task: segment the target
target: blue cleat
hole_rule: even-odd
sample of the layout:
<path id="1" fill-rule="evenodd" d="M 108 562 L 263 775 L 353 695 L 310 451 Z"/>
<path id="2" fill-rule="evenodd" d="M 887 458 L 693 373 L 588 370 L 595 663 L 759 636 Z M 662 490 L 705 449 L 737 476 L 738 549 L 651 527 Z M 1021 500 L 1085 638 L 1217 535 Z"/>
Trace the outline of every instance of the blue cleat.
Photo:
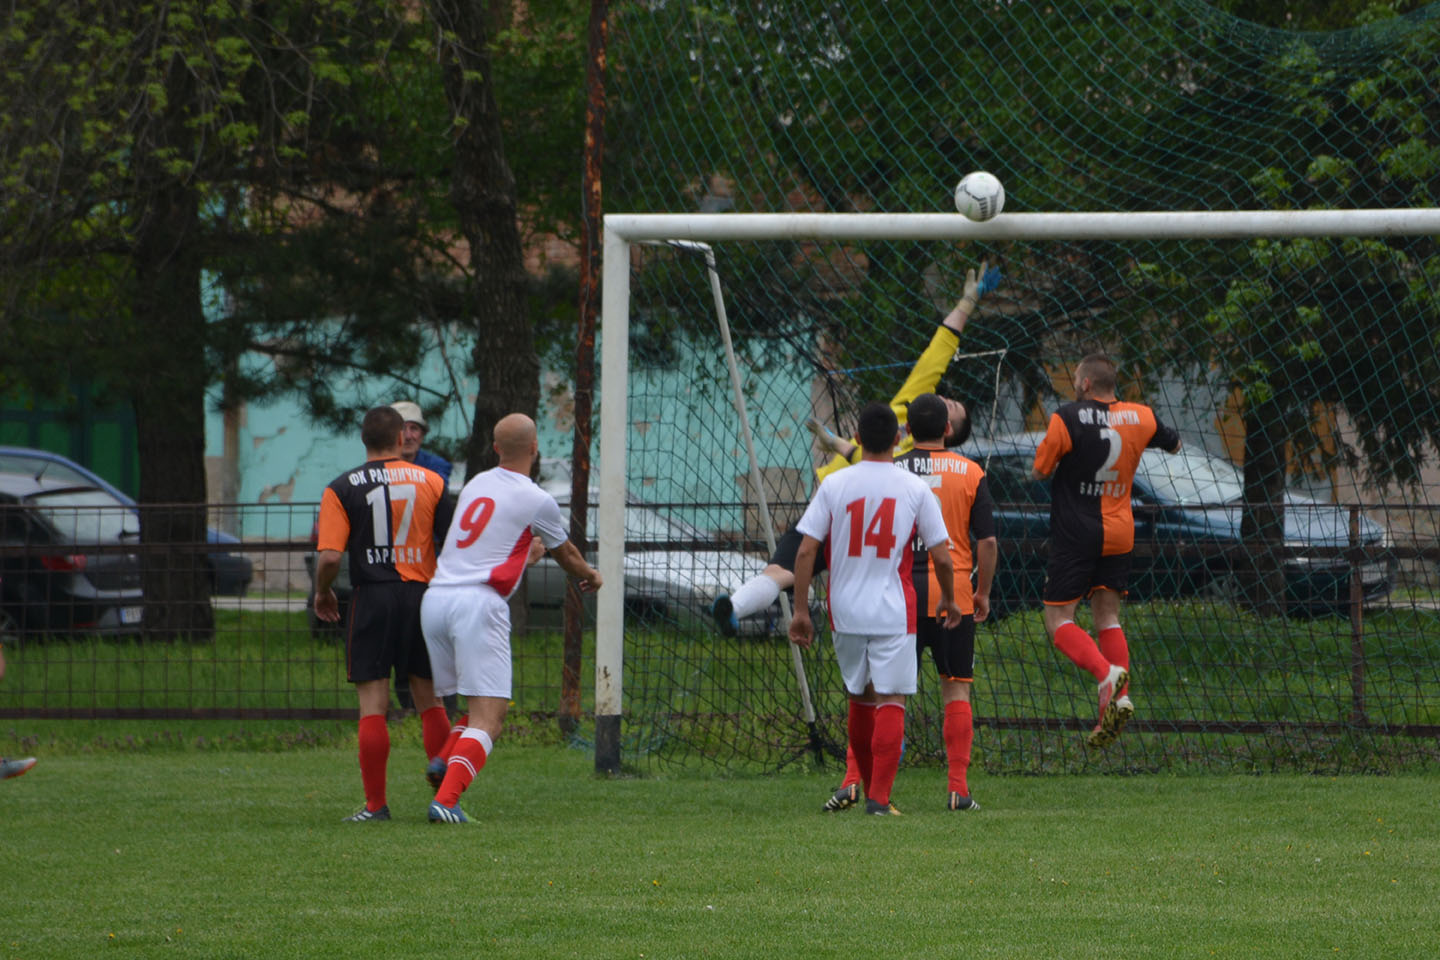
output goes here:
<path id="1" fill-rule="evenodd" d="M 738 620 L 734 614 L 732 601 L 728 594 L 721 594 L 714 602 L 711 613 L 721 633 L 729 638 L 738 635 Z"/>
<path id="2" fill-rule="evenodd" d="M 372 812 L 368 807 L 363 807 L 354 814 L 346 818 L 341 822 L 364 822 L 387 821 L 392 819 L 387 805 Z"/>
<path id="3" fill-rule="evenodd" d="M 428 812 L 428 818 L 431 823 L 468 823 L 469 819 L 457 803 L 450 807 L 445 806 L 436 801 L 431 801 Z"/>
<path id="4" fill-rule="evenodd" d="M 429 761 L 426 771 L 426 779 L 431 788 L 438 790 L 445 778 L 447 763 L 443 757 L 436 757 Z"/>

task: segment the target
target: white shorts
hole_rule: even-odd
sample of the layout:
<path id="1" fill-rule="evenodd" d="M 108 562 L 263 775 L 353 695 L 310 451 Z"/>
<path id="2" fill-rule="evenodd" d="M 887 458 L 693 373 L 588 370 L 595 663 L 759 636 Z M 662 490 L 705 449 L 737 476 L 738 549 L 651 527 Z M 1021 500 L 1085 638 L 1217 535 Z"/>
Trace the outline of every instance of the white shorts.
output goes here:
<path id="1" fill-rule="evenodd" d="M 913 695 L 917 689 L 918 661 L 914 634 L 888 635 L 853 634 L 833 631 L 832 640 L 846 690 L 853 695 L 863 694 L 867 685 L 873 683 L 876 693 Z"/>
<path id="2" fill-rule="evenodd" d="M 425 592 L 421 606 L 421 624 L 431 664 L 436 697 L 453 695 L 511 698 L 512 670 L 509 604 L 493 588 L 482 586 L 431 586 Z"/>

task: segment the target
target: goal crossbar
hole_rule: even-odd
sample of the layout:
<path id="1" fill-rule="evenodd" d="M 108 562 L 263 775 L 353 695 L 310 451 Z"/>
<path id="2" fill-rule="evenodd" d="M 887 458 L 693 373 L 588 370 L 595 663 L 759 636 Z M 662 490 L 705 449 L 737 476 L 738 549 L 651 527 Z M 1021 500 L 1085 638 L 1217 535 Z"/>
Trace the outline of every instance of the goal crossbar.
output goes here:
<path id="1" fill-rule="evenodd" d="M 974 240 L 978 241 L 1239 239 L 1362 236 L 1440 236 L 1440 208 L 1273 211 L 1199 211 L 1107 213 L 1007 213 L 985 222 L 974 222 L 957 213 L 835 213 L 613 214 L 604 215 L 599 475 L 598 568 L 608 587 L 597 596 L 595 678 L 595 769 L 614 773 L 620 769 L 620 728 L 623 703 L 624 551 L 628 402 L 631 244 L 649 241 L 686 240 L 704 242 L 771 240 Z"/>

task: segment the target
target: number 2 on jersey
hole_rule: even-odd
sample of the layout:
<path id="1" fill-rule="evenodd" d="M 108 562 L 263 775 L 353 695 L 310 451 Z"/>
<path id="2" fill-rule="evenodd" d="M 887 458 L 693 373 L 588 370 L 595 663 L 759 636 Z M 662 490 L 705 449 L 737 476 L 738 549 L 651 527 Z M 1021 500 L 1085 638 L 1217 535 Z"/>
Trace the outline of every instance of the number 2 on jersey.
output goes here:
<path id="1" fill-rule="evenodd" d="M 889 559 L 897 540 L 893 532 L 896 501 L 892 496 L 881 500 L 867 527 L 865 520 L 865 502 L 863 498 L 852 501 L 845 508 L 850 520 L 850 533 L 848 555 L 852 557 L 860 557 L 864 547 L 874 547 L 878 558 Z"/>
<path id="2" fill-rule="evenodd" d="M 470 503 L 459 518 L 458 523 L 464 535 L 456 541 L 455 548 L 466 548 L 478 539 L 490 520 L 495 508 L 495 501 L 488 497 L 480 497 Z"/>

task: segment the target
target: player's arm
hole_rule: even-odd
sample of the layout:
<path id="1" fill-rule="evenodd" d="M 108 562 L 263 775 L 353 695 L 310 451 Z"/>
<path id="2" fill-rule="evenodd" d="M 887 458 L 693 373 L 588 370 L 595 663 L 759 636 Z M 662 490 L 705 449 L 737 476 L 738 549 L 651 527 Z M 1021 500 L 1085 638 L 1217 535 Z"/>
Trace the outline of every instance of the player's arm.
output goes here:
<path id="1" fill-rule="evenodd" d="M 953 357 L 958 346 L 960 336 L 982 297 L 999 285 L 1000 271 L 982 260 L 978 276 L 975 269 L 967 270 L 965 285 L 961 298 L 943 320 L 930 342 L 917 360 L 908 378 L 891 401 L 901 422 L 905 421 L 906 405 L 920 394 L 934 392 Z"/>
<path id="2" fill-rule="evenodd" d="M 1174 454 L 1180 452 L 1182 441 L 1178 431 L 1159 422 L 1157 417 L 1156 424 L 1156 429 L 1147 446 L 1162 449 L 1169 453 Z"/>
<path id="3" fill-rule="evenodd" d="M 313 609 L 318 619 L 334 623 L 340 620 L 338 600 L 333 590 L 333 584 L 339 572 L 343 547 L 348 545 L 349 531 L 349 518 L 333 489 L 327 487 L 323 493 L 317 525 L 317 549 Z"/>
<path id="4" fill-rule="evenodd" d="M 333 590 L 333 584 L 339 572 L 342 554 L 338 550 L 324 549 L 317 552 L 315 576 L 315 594 L 313 602 L 313 608 L 317 618 L 331 623 L 340 621 L 338 599 Z"/>
<path id="5" fill-rule="evenodd" d="M 975 541 L 976 583 L 974 593 L 975 620 L 980 623 L 987 619 L 990 607 L 990 597 L 998 555 L 998 539 L 993 536 Z"/>
<path id="6" fill-rule="evenodd" d="M 964 616 L 955 600 L 954 589 L 954 566 L 949 550 L 948 538 L 928 548 L 929 558 L 940 587 L 945 615 L 944 624 L 946 628 L 953 629 L 959 626 Z"/>
<path id="7" fill-rule="evenodd" d="M 988 618 L 994 574 L 998 560 L 998 542 L 994 517 L 994 502 L 989 491 L 988 477 L 982 476 L 977 485 L 975 498 L 971 506 L 968 529 L 975 536 L 974 565 L 976 579 L 974 593 L 975 621 L 982 622 Z"/>
<path id="8" fill-rule="evenodd" d="M 813 640 L 813 625 L 809 613 L 809 590 L 820 541 L 806 533 L 797 551 L 794 574 L 794 592 L 792 617 L 788 631 L 791 642 L 803 648 L 808 648 Z"/>
<path id="9" fill-rule="evenodd" d="M 579 586 L 582 591 L 597 591 L 602 585 L 602 578 L 598 571 L 587 562 L 579 550 L 571 541 L 567 540 L 558 546 L 550 549 L 549 552 L 563 570 L 580 581 Z"/>
<path id="10" fill-rule="evenodd" d="M 1031 473 L 1031 479 L 1037 481 L 1046 479 L 1053 473 L 1062 456 L 1070 450 L 1071 444 L 1070 434 L 1058 412 L 1052 414 L 1049 421 L 1046 434 L 1036 451 Z"/>
<path id="11" fill-rule="evenodd" d="M 941 323 L 953 331 L 958 335 L 962 333 L 969 319 L 977 308 L 979 300 L 998 286 L 1001 275 L 998 267 L 989 267 L 988 261 L 982 260 L 978 272 L 974 269 L 967 270 L 964 288 L 960 299 Z"/>

